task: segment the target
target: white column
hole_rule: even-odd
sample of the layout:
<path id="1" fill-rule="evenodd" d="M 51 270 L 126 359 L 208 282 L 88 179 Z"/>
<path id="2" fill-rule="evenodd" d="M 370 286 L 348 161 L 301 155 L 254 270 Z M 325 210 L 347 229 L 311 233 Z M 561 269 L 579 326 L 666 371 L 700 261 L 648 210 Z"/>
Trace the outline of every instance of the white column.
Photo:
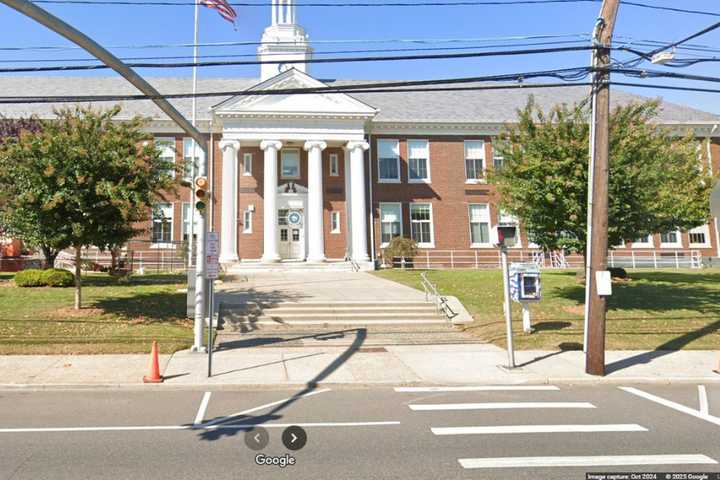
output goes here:
<path id="1" fill-rule="evenodd" d="M 369 144 L 364 141 L 352 141 L 347 143 L 347 148 L 350 153 L 351 211 L 352 221 L 352 258 L 357 262 L 366 262 L 370 260 L 368 253 L 367 236 L 367 219 L 365 191 L 366 191 L 365 181 L 364 152 L 369 149 Z"/>
<path id="2" fill-rule="evenodd" d="M 351 185 L 350 164 L 350 153 L 348 149 L 344 147 L 344 175 L 345 197 L 345 202 L 346 206 L 345 211 L 346 239 L 346 249 L 350 258 L 352 258 L 352 226 L 351 203 L 351 195 L 352 189 Z"/>
<path id="3" fill-rule="evenodd" d="M 277 162 L 278 152 L 282 147 L 281 141 L 271 140 L 261 142 L 260 147 L 264 152 L 264 200 L 263 207 L 264 229 L 264 249 L 262 259 L 263 262 L 277 262 L 281 259 L 278 252 L 277 229 L 277 204 L 276 200 L 278 187 L 277 182 L 278 175 L 277 168 Z"/>
<path id="4" fill-rule="evenodd" d="M 323 218 L 324 214 L 323 201 L 323 183 L 322 152 L 328 145 L 322 141 L 307 141 L 304 146 L 304 149 L 309 152 L 308 159 L 308 210 L 306 213 L 306 233 L 308 236 L 308 251 L 307 262 L 321 262 L 325 261 L 324 245 L 324 237 Z"/>
<path id="5" fill-rule="evenodd" d="M 220 238 L 221 244 L 220 263 L 228 263 L 238 261 L 237 246 L 237 156 L 240 144 L 237 140 L 222 140 L 220 143 L 223 157 L 222 162 L 222 187 L 221 230 Z"/>

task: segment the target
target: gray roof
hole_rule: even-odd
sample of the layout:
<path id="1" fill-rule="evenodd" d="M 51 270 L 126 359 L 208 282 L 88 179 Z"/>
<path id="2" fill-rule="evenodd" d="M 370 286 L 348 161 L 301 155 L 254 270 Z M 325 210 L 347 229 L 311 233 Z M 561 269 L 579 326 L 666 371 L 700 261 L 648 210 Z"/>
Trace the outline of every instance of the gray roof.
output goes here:
<path id="1" fill-rule="evenodd" d="M 558 103 L 574 104 L 587 97 L 588 87 L 576 87 L 473 91 L 427 92 L 356 93 L 351 95 L 381 111 L 374 120 L 384 122 L 497 123 L 514 121 L 516 109 L 523 107 L 526 103 L 528 96 L 532 94 L 539 106 L 545 110 Z M 72 77 L 52 76 L 48 77 L 0 77 L 0 96 L 20 96 L 113 95 L 139 94 L 137 90 L 120 77 Z M 659 117 L 660 124 L 720 122 L 720 116 L 682 105 L 664 102 Z M 258 83 L 257 78 L 206 78 L 198 81 L 198 92 L 216 92 L 242 91 Z M 120 117 L 130 117 L 138 114 L 159 119 L 167 119 L 152 102 L 144 101 L 96 102 L 93 106 L 102 107 L 120 103 L 124 109 Z M 57 104 L 0 104 L 0 115 L 7 117 L 28 116 L 32 114 L 49 118 Z M 190 77 L 150 77 L 146 79 L 163 94 L 191 92 L 192 82 Z M 211 118 L 210 107 L 226 100 L 226 96 L 198 98 L 198 120 L 205 120 Z M 641 101 L 649 98 L 614 89 L 611 97 L 613 104 L 626 104 L 633 101 Z M 189 119 L 191 112 L 191 98 L 170 100 Z M 339 80 L 325 82 L 331 85 L 344 85 L 375 82 Z"/>

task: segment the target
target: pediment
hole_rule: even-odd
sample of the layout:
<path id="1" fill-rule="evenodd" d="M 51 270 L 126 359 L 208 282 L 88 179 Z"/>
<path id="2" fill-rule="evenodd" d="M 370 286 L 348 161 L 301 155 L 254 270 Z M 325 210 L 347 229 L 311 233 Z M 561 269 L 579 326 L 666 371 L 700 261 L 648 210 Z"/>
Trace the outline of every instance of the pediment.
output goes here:
<path id="1" fill-rule="evenodd" d="M 213 111 L 219 115 L 303 115 L 371 117 L 378 113 L 375 108 L 344 93 L 281 94 L 247 95 L 239 95 L 231 98 L 213 107 Z M 295 69 L 291 69 L 252 87 L 247 91 L 266 90 L 274 90 L 279 91 L 291 89 L 328 87 L 328 85 L 313 78 Z"/>

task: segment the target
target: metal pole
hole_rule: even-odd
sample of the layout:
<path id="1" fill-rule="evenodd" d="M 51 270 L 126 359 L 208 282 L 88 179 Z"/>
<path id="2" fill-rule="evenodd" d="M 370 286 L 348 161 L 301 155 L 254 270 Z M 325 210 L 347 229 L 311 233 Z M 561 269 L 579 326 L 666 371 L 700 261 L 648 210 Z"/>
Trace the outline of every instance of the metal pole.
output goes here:
<path id="1" fill-rule="evenodd" d="M 500 247 L 504 292 L 504 311 L 506 323 L 507 350 L 508 356 L 508 368 L 515 368 L 515 363 L 512 332 L 512 316 L 510 298 L 510 288 L 508 275 L 509 275 L 507 251 L 507 247 Z"/>
<path id="2" fill-rule="evenodd" d="M 212 363 L 213 339 L 214 306 L 214 280 L 209 280 L 208 290 L 209 298 L 209 309 L 208 336 L 208 345 L 207 349 L 208 353 L 208 369 L 207 376 L 210 377 L 212 376 Z"/>
<path id="3" fill-rule="evenodd" d="M 190 351 L 199 352 L 203 352 L 204 350 L 202 334 L 205 311 L 205 250 L 205 240 L 206 218 L 205 213 L 201 212 L 199 220 L 198 239 L 196 244 L 195 287 L 194 344 Z"/>
<path id="4" fill-rule="evenodd" d="M 188 267 L 192 267 L 192 255 L 194 239 L 195 203 L 196 201 L 194 187 L 194 182 L 196 174 L 195 165 L 197 142 L 193 140 L 191 156 L 191 170 L 190 174 L 191 190 L 190 219 L 190 223 L 188 243 Z M 197 66 L 195 65 L 192 71 L 192 91 L 193 95 L 192 99 L 191 120 L 193 126 L 197 128 L 197 99 L 195 96 L 197 89 Z M 198 61 L 199 23 L 199 2 L 196 2 L 194 10 L 194 34 L 193 61 L 196 65 Z"/>

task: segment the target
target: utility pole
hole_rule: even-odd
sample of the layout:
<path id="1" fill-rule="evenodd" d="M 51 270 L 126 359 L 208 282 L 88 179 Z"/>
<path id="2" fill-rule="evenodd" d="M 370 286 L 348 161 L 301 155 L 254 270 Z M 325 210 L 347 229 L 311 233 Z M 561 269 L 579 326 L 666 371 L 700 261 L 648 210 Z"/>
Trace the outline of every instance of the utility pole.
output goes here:
<path id="1" fill-rule="evenodd" d="M 607 269 L 608 231 L 608 202 L 609 139 L 610 94 L 609 73 L 606 69 L 610 67 L 610 48 L 620 0 L 603 0 L 594 38 L 596 45 L 594 66 L 600 71 L 594 71 L 593 82 L 594 101 L 592 114 L 593 130 L 593 153 L 588 174 L 592 179 L 592 188 L 589 192 L 589 204 L 592 208 L 591 221 L 588 227 L 592 234 L 590 241 L 590 267 L 587 271 L 586 286 L 589 290 L 587 310 L 586 373 L 603 376 L 605 372 L 605 337 L 606 299 L 598 294 L 595 278 L 596 273 Z"/>

